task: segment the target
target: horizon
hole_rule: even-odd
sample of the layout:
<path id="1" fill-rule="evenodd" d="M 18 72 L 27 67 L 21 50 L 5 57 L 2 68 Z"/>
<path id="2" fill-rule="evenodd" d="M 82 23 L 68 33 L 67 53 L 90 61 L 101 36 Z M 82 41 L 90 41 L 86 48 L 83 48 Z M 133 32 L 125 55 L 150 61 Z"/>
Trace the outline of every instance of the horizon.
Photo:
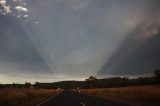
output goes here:
<path id="1" fill-rule="evenodd" d="M 18 79 L 17 81 L 13 82 L 9 81 L 11 80 L 8 78 L 10 80 L 7 81 L 3 81 L 5 82 L 1 81 L 0 84 L 14 84 L 12 83 L 18 84 L 23 84 L 28 83 L 35 84 L 36 82 L 43 83 L 52 83 L 56 82 L 71 81 L 87 81 L 85 80 L 91 76 L 93 75 L 90 75 L 90 76 L 78 78 L 64 79 L 54 80 L 51 78 L 47 80 L 45 79 L 46 80 L 43 79 L 39 80 L 31 79 L 33 80 L 29 79 L 31 80 L 26 80 L 22 79 L 24 80 L 20 80 Z M 95 78 L 100 79 L 104 79 L 115 78 L 119 77 L 120 78 L 125 78 L 126 77 L 130 79 L 146 78 L 149 78 L 154 76 L 154 74 L 152 73 L 150 74 L 145 74 L 132 76 L 122 75 L 116 75 L 118 76 L 114 75 L 102 76 L 97 77 L 99 76 L 94 76 Z"/>

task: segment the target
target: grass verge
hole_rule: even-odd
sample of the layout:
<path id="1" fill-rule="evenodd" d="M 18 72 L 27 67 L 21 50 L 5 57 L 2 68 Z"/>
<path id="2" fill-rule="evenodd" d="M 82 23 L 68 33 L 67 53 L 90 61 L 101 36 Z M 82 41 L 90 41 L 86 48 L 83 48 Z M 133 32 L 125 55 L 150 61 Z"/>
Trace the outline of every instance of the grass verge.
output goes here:
<path id="1" fill-rule="evenodd" d="M 33 106 L 33 105 L 38 103 L 45 99 L 46 98 L 50 96 L 55 95 L 57 94 L 57 90 L 49 89 L 51 90 L 47 89 L 28 89 L 30 88 L 22 89 L 10 88 L 6 88 L 4 89 L 0 89 L 0 106 Z"/>
<path id="2" fill-rule="evenodd" d="M 155 85 L 155 86 L 153 85 L 151 86 L 134 86 L 128 87 L 112 88 L 96 89 L 81 89 L 81 91 L 82 93 L 96 96 L 106 99 L 117 101 L 129 103 L 135 104 L 139 104 L 143 106 L 160 106 L 160 86 Z"/>

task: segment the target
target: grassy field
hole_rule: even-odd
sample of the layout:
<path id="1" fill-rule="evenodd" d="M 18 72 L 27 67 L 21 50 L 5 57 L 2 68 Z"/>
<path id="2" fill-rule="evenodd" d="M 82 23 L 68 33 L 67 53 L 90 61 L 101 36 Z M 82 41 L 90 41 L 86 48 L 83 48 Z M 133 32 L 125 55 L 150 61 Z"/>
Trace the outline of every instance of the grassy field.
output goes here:
<path id="1" fill-rule="evenodd" d="M 96 89 L 81 89 L 81 91 L 82 93 L 96 96 L 107 99 L 112 100 L 118 101 L 121 102 L 126 102 L 134 104 L 139 104 L 143 106 L 160 106 L 160 86 L 156 86 L 152 85 L 153 86 L 137 86 L 129 87 L 113 88 Z"/>
<path id="2" fill-rule="evenodd" d="M 55 95 L 57 94 L 57 90 L 53 90 L 41 89 L 26 89 L 28 88 L 24 89 L 8 88 L 4 89 L 0 89 L 0 106 L 31 106 L 40 102 L 46 98 L 50 96 Z"/>

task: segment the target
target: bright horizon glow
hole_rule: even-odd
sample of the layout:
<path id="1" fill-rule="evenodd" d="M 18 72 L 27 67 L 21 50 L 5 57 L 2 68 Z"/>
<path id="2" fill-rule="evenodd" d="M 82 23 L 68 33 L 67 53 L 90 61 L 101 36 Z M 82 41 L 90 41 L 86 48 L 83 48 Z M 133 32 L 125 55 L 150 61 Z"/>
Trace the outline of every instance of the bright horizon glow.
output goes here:
<path id="1" fill-rule="evenodd" d="M 29 82 L 33 84 L 36 82 L 45 83 L 50 83 L 62 81 L 74 81 L 72 80 L 77 81 L 83 81 L 87 78 L 75 78 L 77 77 L 73 78 L 73 77 L 71 78 L 67 76 L 63 75 L 65 76 L 59 75 L 60 76 L 56 75 L 57 76 L 43 75 L 31 76 L 31 75 L 20 77 L 16 77 L 19 75 L 2 75 L 4 76 L 0 76 L 0 84 L 11 84 L 15 83 L 19 84 L 23 84 L 27 82 Z M 43 79 L 41 79 L 37 80 L 38 77 L 42 78 L 43 76 Z M 35 79 L 33 78 L 36 77 Z"/>

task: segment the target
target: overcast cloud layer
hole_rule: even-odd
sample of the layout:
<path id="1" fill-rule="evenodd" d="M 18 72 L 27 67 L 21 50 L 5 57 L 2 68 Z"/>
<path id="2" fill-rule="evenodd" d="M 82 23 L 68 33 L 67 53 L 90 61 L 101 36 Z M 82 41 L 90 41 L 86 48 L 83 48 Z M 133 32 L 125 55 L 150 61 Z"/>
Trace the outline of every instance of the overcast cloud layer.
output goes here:
<path id="1" fill-rule="evenodd" d="M 92 75 L 128 75 L 151 74 L 153 69 L 160 68 L 160 49 L 159 51 L 160 43 L 160 10 L 159 6 L 160 4 L 159 0 L 0 0 L 0 76 L 1 82 L 9 82 L 10 77 L 13 81 L 22 82 L 27 80 L 32 81 L 50 81 L 70 79 L 82 79 Z"/>

